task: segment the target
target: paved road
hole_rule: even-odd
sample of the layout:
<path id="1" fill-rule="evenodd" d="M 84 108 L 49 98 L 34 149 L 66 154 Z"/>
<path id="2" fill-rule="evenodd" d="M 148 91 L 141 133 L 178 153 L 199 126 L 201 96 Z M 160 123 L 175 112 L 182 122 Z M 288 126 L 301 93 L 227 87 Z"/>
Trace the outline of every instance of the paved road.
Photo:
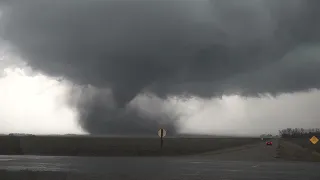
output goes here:
<path id="1" fill-rule="evenodd" d="M 227 161 L 225 160 L 234 161 L 281 161 L 281 159 L 275 158 L 277 156 L 277 152 L 276 150 L 278 145 L 278 141 L 274 140 L 273 142 L 273 146 L 267 146 L 266 147 L 265 142 L 257 143 L 259 144 L 247 145 L 243 146 L 234 148 L 226 149 L 218 151 L 203 154 L 207 157 L 212 160 L 222 160 Z"/>
<path id="2" fill-rule="evenodd" d="M 82 157 L 60 157 L 38 156 L 0 156 L 0 169 L 14 171 L 29 170 L 41 172 L 48 171 L 53 171 L 58 174 L 57 179 L 91 179 L 96 180 L 100 179 L 127 180 L 139 179 L 158 180 L 212 180 L 216 179 L 223 180 L 251 180 L 267 179 L 308 180 L 320 180 L 320 163 L 292 162 L 286 162 L 274 158 L 275 151 L 275 147 L 266 147 L 263 143 L 252 146 L 239 148 L 235 148 L 222 152 L 223 151 L 200 156 L 178 157 Z M 6 179 L 14 176 L 6 172 Z M 0 175 L 4 173 L 4 171 L 0 171 Z M 19 174 L 19 172 L 14 173 Z"/>

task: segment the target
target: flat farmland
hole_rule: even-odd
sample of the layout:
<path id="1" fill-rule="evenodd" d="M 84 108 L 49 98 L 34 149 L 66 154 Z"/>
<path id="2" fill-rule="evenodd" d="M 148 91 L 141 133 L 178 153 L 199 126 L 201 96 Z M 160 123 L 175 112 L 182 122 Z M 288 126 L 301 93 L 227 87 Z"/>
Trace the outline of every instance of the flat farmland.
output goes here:
<path id="1" fill-rule="evenodd" d="M 160 145 L 160 141 L 159 137 L 104 137 L 82 136 L 0 136 L 0 154 L 41 155 L 68 156 L 160 156 L 171 156 L 195 154 L 201 153 L 249 144 L 259 142 L 260 138 L 247 138 L 227 137 L 223 138 L 213 137 L 172 137 L 164 138 L 163 147 L 161 150 Z"/>
<path id="2" fill-rule="evenodd" d="M 299 138 L 286 138 L 285 140 L 301 146 L 301 147 L 316 151 L 320 153 L 320 141 L 318 143 L 314 144 L 311 143 L 308 137 L 303 137 Z M 319 139 L 320 139 L 320 137 L 318 137 Z"/>
<path id="3" fill-rule="evenodd" d="M 282 159 L 286 160 L 295 161 L 307 161 L 320 162 L 320 160 L 319 145 L 317 144 L 315 145 L 310 142 L 307 142 L 310 140 L 307 138 L 287 138 L 283 139 L 280 139 L 279 155 Z M 319 150 L 318 151 L 318 152 L 315 151 Z"/>

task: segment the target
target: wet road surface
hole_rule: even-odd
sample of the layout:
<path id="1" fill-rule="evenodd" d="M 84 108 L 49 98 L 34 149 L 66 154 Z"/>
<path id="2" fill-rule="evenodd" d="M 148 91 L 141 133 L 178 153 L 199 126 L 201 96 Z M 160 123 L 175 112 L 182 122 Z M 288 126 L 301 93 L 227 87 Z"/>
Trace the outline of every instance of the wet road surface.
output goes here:
<path id="1" fill-rule="evenodd" d="M 0 168 L 2 171 L 18 173 L 24 170 L 28 170 L 40 172 L 45 172 L 50 171 L 60 175 L 58 179 L 106 179 L 104 178 L 112 179 L 133 180 L 137 179 L 146 180 L 156 180 L 160 179 L 165 180 L 212 180 L 216 179 L 225 180 L 251 180 L 267 179 L 308 180 L 320 180 L 320 163 L 298 162 L 286 162 L 273 157 L 276 153 L 276 146 L 267 146 L 263 143 L 259 144 L 230 149 L 199 156 L 175 157 L 70 157 L 36 156 L 0 156 Z M 73 174 L 81 174 L 77 176 Z"/>
<path id="2" fill-rule="evenodd" d="M 272 146 L 267 146 L 266 147 L 265 142 L 257 143 L 259 144 L 247 145 L 233 148 L 225 149 L 208 153 L 203 154 L 203 155 L 212 160 L 216 160 L 241 161 L 281 161 L 281 159 L 275 158 L 277 155 L 277 151 L 278 143 L 275 139 Z"/>

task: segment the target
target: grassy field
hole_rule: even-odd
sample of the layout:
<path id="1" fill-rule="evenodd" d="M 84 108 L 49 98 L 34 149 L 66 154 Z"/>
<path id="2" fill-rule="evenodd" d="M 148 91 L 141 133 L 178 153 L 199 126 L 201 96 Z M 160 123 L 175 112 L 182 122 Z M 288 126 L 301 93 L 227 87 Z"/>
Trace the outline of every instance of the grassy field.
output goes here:
<path id="1" fill-rule="evenodd" d="M 194 154 L 217 150 L 225 148 L 234 147 L 252 143 L 259 142 L 260 138 L 230 138 L 232 137 L 224 138 L 204 138 L 190 137 L 186 138 L 180 137 L 164 138 L 163 149 L 160 148 L 160 139 L 155 137 L 146 138 L 142 137 L 136 137 L 132 138 L 128 137 L 101 137 L 79 136 L 0 136 L 0 154 L 21 154 L 28 155 L 32 154 L 39 155 L 56 155 L 79 156 L 145 156 L 168 155 L 183 155 Z"/>
<path id="2" fill-rule="evenodd" d="M 281 158 L 286 160 L 301 161 L 311 161 L 320 162 L 320 157 L 319 148 L 319 144 L 313 145 L 315 144 L 310 143 L 308 139 L 306 138 L 287 138 L 285 139 L 281 139 L 280 142 L 280 156 Z M 317 153 L 316 149 L 317 150 L 319 151 Z"/>
<path id="3" fill-rule="evenodd" d="M 309 138 L 286 138 L 285 140 L 296 144 L 301 146 L 301 147 L 316 151 L 320 153 L 320 141 L 316 144 L 312 144 L 309 140 Z"/>

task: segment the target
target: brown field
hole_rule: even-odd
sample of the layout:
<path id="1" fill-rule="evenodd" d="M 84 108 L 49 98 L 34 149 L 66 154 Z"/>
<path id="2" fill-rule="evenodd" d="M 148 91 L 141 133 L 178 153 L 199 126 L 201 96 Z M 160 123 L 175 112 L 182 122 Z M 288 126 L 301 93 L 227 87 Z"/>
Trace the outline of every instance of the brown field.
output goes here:
<path id="1" fill-rule="evenodd" d="M 304 148 L 305 148 L 316 151 L 320 153 L 320 140 L 318 143 L 314 144 L 312 144 L 309 140 L 309 138 L 305 137 L 301 138 L 286 138 L 285 140 L 296 144 Z"/>
<path id="2" fill-rule="evenodd" d="M 308 138 L 286 138 L 280 140 L 280 145 L 279 150 L 280 148 L 280 157 L 285 160 L 302 161 L 311 161 L 320 162 L 320 155 L 319 150 L 320 145 L 318 144 L 315 145 L 309 142 Z"/>
<path id="3" fill-rule="evenodd" d="M 232 147 L 259 142 L 260 138 L 238 138 L 234 137 L 220 138 L 215 138 L 209 137 L 205 138 L 193 137 L 174 137 L 164 138 L 163 149 L 160 148 L 160 139 L 155 137 L 146 138 L 148 137 L 103 137 L 81 136 L 0 136 L 0 154 L 10 154 L 33 155 L 44 155 L 77 156 L 142 156 L 171 155 L 184 155 L 201 153 Z"/>

